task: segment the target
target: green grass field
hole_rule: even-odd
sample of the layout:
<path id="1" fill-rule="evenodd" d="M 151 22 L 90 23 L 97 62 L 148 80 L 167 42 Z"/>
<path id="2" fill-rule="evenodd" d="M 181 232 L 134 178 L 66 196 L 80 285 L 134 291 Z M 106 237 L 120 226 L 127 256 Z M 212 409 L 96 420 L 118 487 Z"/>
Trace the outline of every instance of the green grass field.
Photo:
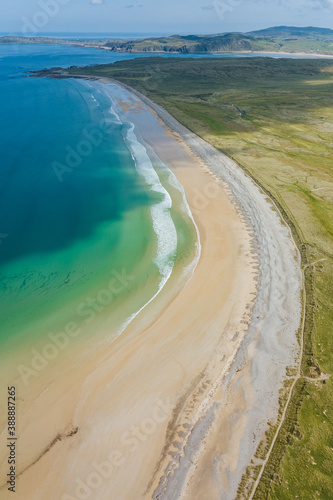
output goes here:
<path id="1" fill-rule="evenodd" d="M 302 264 L 305 268 L 307 298 L 302 377 L 296 385 L 286 418 L 254 498 L 285 499 L 333 499 L 333 379 L 314 380 L 322 374 L 332 374 L 333 366 L 333 167 L 333 60 L 306 60 L 247 58 L 182 60 L 178 59 L 149 58 L 117 63 L 113 65 L 70 70 L 75 73 L 110 76 L 137 89 L 164 107 L 188 128 L 234 159 L 255 179 L 278 204 L 291 227 L 302 256 Z"/>

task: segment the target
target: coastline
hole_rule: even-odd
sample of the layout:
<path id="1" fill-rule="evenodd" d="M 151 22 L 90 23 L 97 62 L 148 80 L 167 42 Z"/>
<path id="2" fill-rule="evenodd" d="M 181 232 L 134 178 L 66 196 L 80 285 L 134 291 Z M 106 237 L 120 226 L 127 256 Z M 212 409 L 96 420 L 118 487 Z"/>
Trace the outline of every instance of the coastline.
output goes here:
<path id="1" fill-rule="evenodd" d="M 264 51 L 260 52 L 251 52 L 255 54 L 257 53 L 260 54 L 269 54 L 280 55 L 278 54 L 286 55 L 305 56 L 310 56 L 315 58 L 319 57 L 328 58 L 333 58 L 333 54 L 312 53 L 302 52 L 269 52 Z"/>
<path id="2" fill-rule="evenodd" d="M 199 54 L 204 56 L 205 55 L 215 55 L 219 56 L 223 55 L 254 54 L 269 54 L 280 55 L 278 54 L 286 55 L 305 56 L 330 58 L 333 58 L 333 54 L 312 53 L 308 52 L 301 52 L 267 51 L 239 51 L 217 52 L 192 52 L 193 55 Z M 141 54 L 165 54 L 165 51 L 148 51 L 144 52 L 126 51 L 109 51 L 115 53 L 121 53 L 119 54 L 127 53 L 140 55 Z M 98 48 L 106 50 L 111 50 L 106 47 L 102 47 L 86 46 L 92 48 Z M 183 54 L 179 52 L 174 52 L 170 51 L 169 54 L 177 55 L 181 56 Z M 187 55 L 191 55 L 190 51 Z"/>
<path id="3" fill-rule="evenodd" d="M 264 378 L 269 372 L 270 359 L 282 338 L 275 339 L 272 331 L 269 339 L 264 337 L 265 327 L 262 323 L 264 303 L 268 298 L 269 292 L 264 299 L 261 295 L 266 287 L 266 293 L 269 287 L 268 279 L 269 271 L 266 260 L 267 255 L 262 246 L 262 229 L 258 228 L 260 214 L 251 213 L 253 208 L 255 213 L 257 207 L 250 207 L 240 201 L 243 197 L 239 190 L 238 181 L 246 183 L 246 189 L 250 192 L 254 184 L 257 191 L 268 204 L 272 204 L 271 208 L 275 213 L 275 221 L 271 220 L 276 226 L 275 231 L 282 220 L 285 225 L 276 242 L 277 244 L 281 243 L 282 253 L 280 257 L 284 260 L 283 247 L 287 248 L 287 238 L 292 245 L 291 254 L 294 253 L 294 258 L 298 263 L 293 266 L 291 258 L 290 263 L 294 272 L 290 274 L 290 282 L 294 281 L 289 292 L 291 302 L 289 306 L 290 335 L 288 348 L 288 333 L 284 332 L 286 343 L 284 347 L 289 354 L 299 352 L 299 346 L 295 336 L 300 324 L 302 313 L 301 299 L 300 299 L 303 283 L 303 275 L 300 268 L 300 255 L 288 225 L 284 223 L 282 216 L 279 210 L 252 180 L 248 178 L 241 168 L 232 160 L 220 152 L 188 130 L 178 122 L 164 109 L 139 92 L 123 83 L 115 81 L 122 86 L 142 100 L 160 119 L 163 124 L 169 129 L 168 134 L 185 143 L 195 157 L 199 158 L 217 178 L 227 182 L 225 188 L 246 220 L 250 231 L 254 230 L 255 248 L 259 255 L 260 273 L 258 284 L 258 294 L 252 320 L 244 342 L 236 357 L 232 366 L 223 383 L 224 387 L 235 394 L 242 378 L 238 373 L 248 374 L 253 383 L 252 387 L 259 396 L 258 386 L 262 392 L 259 398 L 260 404 L 248 401 L 243 410 L 245 415 L 252 404 L 252 408 L 249 412 L 254 420 L 248 419 L 247 430 L 244 422 L 244 433 L 242 437 L 242 447 L 252 448 L 252 459 L 261 440 L 258 436 L 264 437 L 264 432 L 267 428 L 267 419 L 260 419 L 260 408 L 266 407 L 264 414 L 271 414 L 270 423 L 274 423 L 279 405 L 277 397 L 278 389 L 275 395 L 270 391 L 262 387 L 259 380 L 261 371 Z M 197 481 L 187 492 L 187 496 L 182 494 L 179 498 L 201 498 L 197 488 L 202 488 L 201 495 L 207 491 L 207 484 L 203 488 L 204 479 L 209 473 L 209 467 L 202 466 L 202 474 L 201 481 Z M 280 365 L 280 372 L 275 366 L 275 374 L 269 377 L 272 385 L 278 381 L 280 389 L 284 378 L 284 368 Z M 227 489 L 232 485 L 229 492 L 224 491 L 225 498 L 233 498 L 237 491 L 236 482 L 232 484 L 232 479 L 228 478 L 223 487 Z M 238 461 L 239 482 L 241 478 L 241 469 L 245 472 L 246 466 L 250 464 L 250 455 L 248 460 L 244 459 L 244 448 L 242 451 L 243 457 Z M 229 426 L 232 419 L 232 411 L 226 419 L 225 414 L 221 419 L 224 423 L 223 428 Z M 280 351 L 279 362 L 287 368 L 288 364 Z M 288 296 L 288 276 L 285 276 L 284 293 Z M 295 364 L 296 358 L 289 357 L 290 367 Z M 216 457 L 211 457 L 211 470 Z M 250 429 L 254 438 L 250 444 Z M 209 455 L 205 457 L 202 461 L 206 464 Z M 219 439 L 219 434 L 214 435 L 215 441 Z M 282 320 L 280 332 L 276 332 L 280 336 L 282 332 Z M 257 195 L 252 191 L 253 201 Z M 270 255 L 272 259 L 277 263 L 274 255 Z M 256 325 L 255 317 L 260 319 Z M 265 370 L 260 364 L 265 363 Z M 199 465 L 196 463 L 196 474 Z M 171 498 L 176 491 L 172 490 Z M 235 426 L 235 434 L 237 434 L 237 426 Z M 233 454 L 232 447 L 228 450 Z M 286 307 L 286 297 L 283 301 Z M 269 309 L 266 304 L 266 314 Z M 220 476 L 219 483 L 223 484 Z M 167 494 L 165 498 L 170 498 Z M 285 263 L 281 262 L 283 267 Z M 263 278 L 266 273 L 266 279 Z M 266 397 L 269 401 L 268 405 Z"/>
<path id="4" fill-rule="evenodd" d="M 183 53 L 178 51 L 144 51 L 144 52 L 132 50 L 112 50 L 108 47 L 81 41 L 83 42 L 63 39 L 55 39 L 51 38 L 43 40 L 38 40 L 38 38 L 33 38 L 33 41 L 29 42 L 24 41 L 2 42 L 1 38 L 6 38 L 6 34 L 5 36 L 0 37 L 0 45 L 8 46 L 13 45 L 48 44 L 55 45 L 62 45 L 83 48 L 89 48 L 109 51 L 110 53 L 119 54 L 153 55 L 156 54 L 169 54 L 182 57 Z M 303 56 L 317 58 L 333 58 L 333 53 L 331 54 L 307 52 L 296 52 L 274 51 L 267 51 L 263 50 L 259 51 L 243 50 L 245 51 L 209 52 L 186 52 L 188 56 L 199 54 L 203 56 L 211 55 L 215 55 L 219 56 L 223 55 L 262 54 L 267 54 L 297 56 Z"/>
<path id="5" fill-rule="evenodd" d="M 259 55 L 264 54 L 298 56 L 304 56 L 316 58 L 333 58 L 333 54 L 312 53 L 302 52 L 289 52 L 255 51 L 230 51 L 226 52 L 193 52 L 193 55 L 199 54 L 203 56 L 206 55 L 214 55 L 218 56 L 225 55 L 235 55 L 250 54 Z M 127 53 L 140 55 L 141 54 L 166 54 L 162 50 L 161 52 L 157 51 L 147 52 L 137 52 L 133 51 L 131 52 L 114 51 L 110 51 L 113 53 Z M 176 52 L 167 52 L 170 54 L 182 56 L 182 53 Z M 101 49 L 108 50 L 107 48 L 103 47 L 97 47 Z M 186 54 L 191 56 L 191 53 Z"/>
<path id="6" fill-rule="evenodd" d="M 162 120 L 166 136 L 177 140 L 185 152 L 186 160 L 179 166 L 179 156 L 170 154 L 168 139 L 150 144 L 171 167 L 184 188 L 204 242 L 204 256 L 199 262 L 203 270 L 196 270 L 190 284 L 159 312 L 160 305 L 153 303 L 151 307 L 159 318 L 147 328 L 146 321 L 138 317 L 129 327 L 126 335 L 118 340 L 86 378 L 71 419 L 79 431 L 71 445 L 65 441 L 31 469 L 31 477 L 22 478 L 22 484 L 32 485 L 35 477 L 56 463 L 46 482 L 61 482 L 62 461 L 70 456 L 72 477 L 84 477 L 92 471 L 77 460 L 78 451 L 94 460 L 94 442 L 92 436 L 101 441 L 101 421 L 91 416 L 91 408 L 101 408 L 105 418 L 116 413 L 117 432 L 111 432 L 118 435 L 135 425 L 135 418 L 143 422 L 156 410 L 156 400 L 162 397 L 165 369 L 170 374 L 169 391 L 179 398 L 170 402 L 167 421 L 154 431 L 152 440 L 143 441 L 139 457 L 148 462 L 139 468 L 145 475 L 140 480 L 136 469 L 138 456 L 126 458 L 126 464 L 117 465 L 117 478 L 103 482 L 98 498 L 123 494 L 124 482 L 129 470 L 133 479 L 126 486 L 129 500 L 141 490 L 160 456 L 155 474 L 149 481 L 149 496 L 146 488 L 143 498 L 201 498 L 204 490 L 218 493 L 216 484 L 197 481 L 206 475 L 216 457 L 216 445 L 221 458 L 216 475 L 227 498 L 233 498 L 241 477 L 264 433 L 267 420 L 275 417 L 277 409 L 278 387 L 282 385 L 286 367 L 294 361 L 297 348 L 295 333 L 297 318 L 293 319 L 290 331 L 283 330 L 280 323 L 265 337 L 262 333 L 276 314 L 269 307 L 282 306 L 281 320 L 286 321 L 286 314 L 294 314 L 297 294 L 300 289 L 299 276 L 288 229 L 280 225 L 279 217 L 270 207 L 264 196 L 233 162 L 184 128 L 165 111 L 134 90 L 116 82 L 142 101 Z M 203 294 L 219 290 L 221 302 L 216 301 L 214 311 L 218 318 L 208 342 L 203 333 L 177 331 L 177 324 L 185 329 L 191 315 L 183 312 L 193 302 L 201 305 Z M 218 186 L 217 195 L 207 197 L 208 205 L 196 203 L 204 178 L 209 186 Z M 214 261 L 231 298 L 210 273 Z M 161 367 L 153 366 L 143 374 L 149 353 L 161 361 Z M 273 295 L 277 291 L 285 291 L 291 300 L 290 305 Z M 107 452 L 104 443 L 95 462 L 100 463 Z M 280 282 L 275 281 L 274 272 L 280 266 L 283 275 Z M 193 464 L 196 468 L 196 480 L 189 486 Z M 211 282 L 202 288 L 202 279 L 208 272 Z M 268 222 L 273 226 L 273 235 L 264 233 Z M 124 396 L 130 401 L 137 399 L 133 406 L 125 406 Z M 222 208 L 228 216 L 225 221 L 219 221 Z M 267 375 L 273 353 L 276 364 Z M 175 331 L 170 334 L 170 310 Z M 114 393 L 106 403 L 103 397 L 110 391 Z M 115 409 L 113 404 L 121 400 L 123 408 Z M 128 407 L 132 408 L 134 419 L 127 416 Z M 129 356 L 133 363 L 129 369 L 125 361 Z M 149 398 L 143 388 L 154 389 Z M 134 382 L 128 379 L 131 372 L 138 378 Z M 108 441 L 109 448 L 116 440 L 113 435 Z M 228 436 L 221 437 L 221 429 L 227 429 Z M 253 313 L 251 304 L 256 294 L 257 298 Z M 224 325 L 225 331 L 222 337 L 218 325 Z M 211 299 L 209 295 L 205 300 L 206 309 Z M 230 246 L 229 251 L 215 247 Z M 178 352 L 175 358 L 165 355 Z M 189 165 L 192 169 L 190 180 L 188 174 Z M 296 281 L 289 284 L 286 276 Z M 144 140 L 149 142 L 149 137 L 143 133 Z M 204 434 L 205 444 L 199 447 Z M 213 355 L 214 342 L 218 349 Z M 98 424 L 99 431 L 95 431 L 94 423 Z M 67 474 L 69 488 L 73 487 Z M 121 382 L 121 375 L 129 380 Z M 261 219 L 261 208 L 266 216 Z M 258 254 L 260 267 L 255 259 Z M 279 262 L 273 262 L 277 254 Z"/>

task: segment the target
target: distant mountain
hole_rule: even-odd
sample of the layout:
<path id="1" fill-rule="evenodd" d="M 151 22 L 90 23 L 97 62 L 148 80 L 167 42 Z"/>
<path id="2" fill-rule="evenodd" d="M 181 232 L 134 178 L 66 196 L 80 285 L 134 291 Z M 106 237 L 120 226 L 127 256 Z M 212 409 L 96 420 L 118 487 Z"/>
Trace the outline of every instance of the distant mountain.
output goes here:
<path id="1" fill-rule="evenodd" d="M 196 53 L 250 52 L 275 52 L 321 54 L 333 54 L 333 31 L 329 29 L 315 28 L 276 27 L 246 34 L 236 33 L 202 36 L 184 36 L 174 35 L 170 37 L 152 38 L 137 40 L 132 40 L 110 41 L 105 43 L 105 47 L 113 51 L 126 52 L 145 52 Z"/>
<path id="2" fill-rule="evenodd" d="M 313 27 L 304 28 L 279 26 L 244 34 L 240 33 L 230 33 L 204 36 L 198 35 L 191 35 L 185 36 L 175 35 L 167 37 L 125 40 L 72 40 L 50 39 L 34 37 L 0 37 L 0 43 L 41 43 L 70 44 L 80 46 L 100 47 L 115 52 L 144 53 L 177 53 L 181 54 L 204 53 L 253 52 L 264 52 L 297 53 L 333 55 L 333 30 Z"/>
<path id="3" fill-rule="evenodd" d="M 333 39 L 333 30 L 325 28 L 307 27 L 295 27 L 279 26 L 251 32 L 247 33 L 248 35 L 258 37 L 288 38 L 300 38 L 302 37 L 320 39 Z"/>
<path id="4" fill-rule="evenodd" d="M 167 52 L 190 53 L 198 53 L 246 51 L 252 51 L 259 48 L 254 37 L 250 37 L 246 35 L 238 34 L 225 34 L 227 35 L 205 36 L 183 36 L 175 35 L 170 37 L 160 38 L 152 38 L 141 40 L 137 40 L 108 42 L 104 45 L 114 51 L 127 52 Z"/>

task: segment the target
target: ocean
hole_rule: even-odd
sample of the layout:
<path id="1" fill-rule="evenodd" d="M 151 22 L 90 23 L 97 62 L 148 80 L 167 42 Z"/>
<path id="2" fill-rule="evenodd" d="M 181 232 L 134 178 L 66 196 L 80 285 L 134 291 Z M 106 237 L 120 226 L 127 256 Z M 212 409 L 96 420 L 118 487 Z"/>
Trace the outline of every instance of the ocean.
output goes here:
<path id="1" fill-rule="evenodd" d="M 2 356 L 20 348 L 27 352 L 69 328 L 80 330 L 80 341 L 116 338 L 136 315 L 163 287 L 170 277 L 177 260 L 187 255 L 182 265 L 189 265 L 195 256 L 193 249 L 197 237 L 194 225 L 177 190 L 168 180 L 169 170 L 140 139 L 140 132 L 135 125 L 127 120 L 115 97 L 105 85 L 71 79 L 67 80 L 32 78 L 25 71 L 50 67 L 104 63 L 136 56 L 112 54 L 102 50 L 55 46 L 0 46 L 0 92 L 1 98 L 0 129 L 1 138 L 0 257 L 0 302 L 2 327 L 0 337 Z"/>
<path id="2" fill-rule="evenodd" d="M 2 356 L 19 348 L 27 351 L 67 328 L 82 331 L 80 339 L 95 336 L 108 341 L 120 334 L 128 323 L 167 283 L 177 263 L 185 269 L 195 258 L 196 230 L 180 192 L 168 170 L 140 138 L 140 130 L 127 120 L 116 99 L 105 86 L 77 80 L 57 80 L 29 77 L 27 71 L 60 66 L 99 64 L 137 58 L 138 54 L 115 54 L 103 50 L 55 45 L 0 45 L 0 147 L 1 151 L 0 210 L 0 304 L 1 323 L 0 342 Z"/>

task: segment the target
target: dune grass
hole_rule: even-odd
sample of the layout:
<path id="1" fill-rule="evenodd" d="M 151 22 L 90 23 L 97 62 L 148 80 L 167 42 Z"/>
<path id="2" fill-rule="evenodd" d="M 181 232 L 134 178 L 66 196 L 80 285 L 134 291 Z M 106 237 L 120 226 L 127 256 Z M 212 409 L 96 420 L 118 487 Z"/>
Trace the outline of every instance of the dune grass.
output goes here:
<path id="1" fill-rule="evenodd" d="M 333 498 L 333 384 L 331 378 L 323 379 L 323 374 L 332 375 L 333 367 L 332 345 L 333 303 L 333 70 L 333 60 L 251 59 L 176 59 L 148 58 L 83 69 L 71 68 L 72 73 L 110 76 L 137 89 L 164 107 L 188 128 L 231 157 L 251 175 L 278 204 L 291 228 L 300 251 L 305 272 L 307 298 L 302 375 L 296 386 L 288 409 L 287 416 L 254 497 L 258 499 Z"/>

